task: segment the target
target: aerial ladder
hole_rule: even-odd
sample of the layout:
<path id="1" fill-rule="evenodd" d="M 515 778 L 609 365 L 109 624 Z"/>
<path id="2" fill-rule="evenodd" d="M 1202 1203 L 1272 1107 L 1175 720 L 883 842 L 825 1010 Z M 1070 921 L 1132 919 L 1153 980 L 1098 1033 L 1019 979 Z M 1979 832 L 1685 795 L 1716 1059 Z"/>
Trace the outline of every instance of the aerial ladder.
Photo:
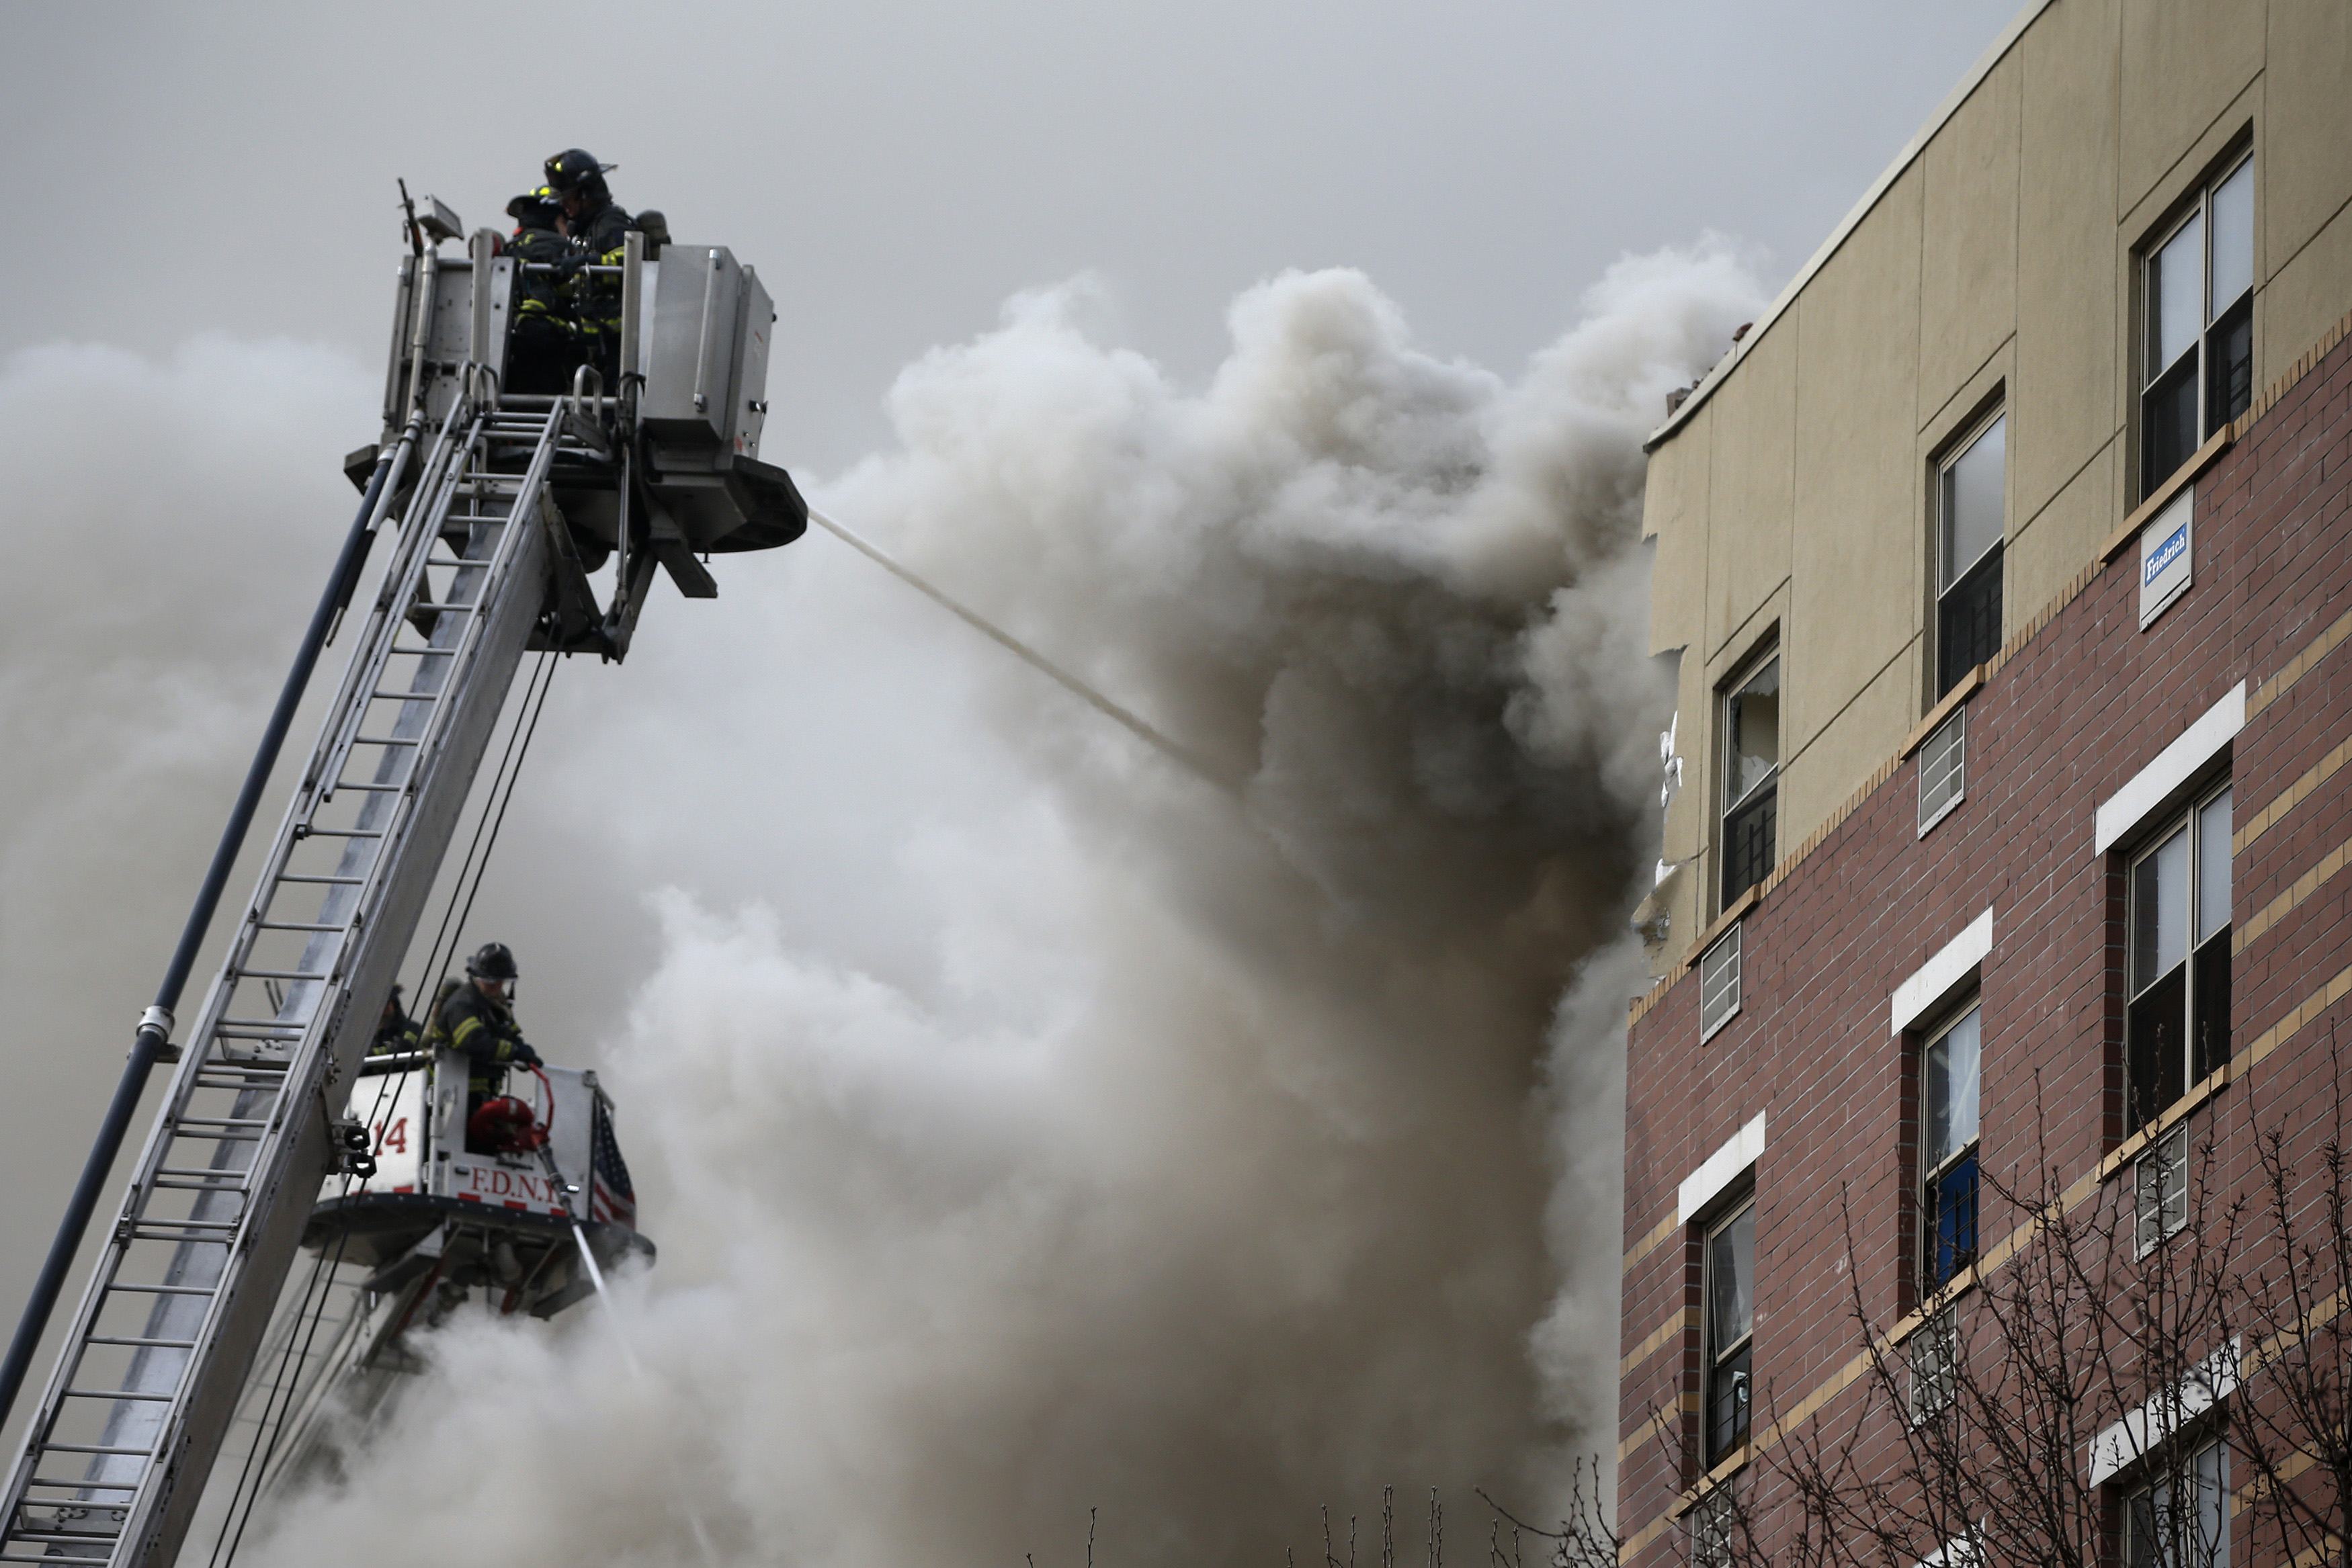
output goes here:
<path id="1" fill-rule="evenodd" d="M 428 1051 L 372 1058 L 370 1049 L 527 653 L 625 657 L 659 571 L 691 599 L 715 595 L 709 555 L 786 545 L 805 531 L 808 511 L 786 473 L 758 460 L 772 308 L 755 273 L 721 246 L 650 244 L 631 232 L 619 267 L 590 267 L 576 286 L 619 298 L 618 342 L 591 353 L 562 388 L 503 385 L 521 263 L 428 197 L 399 273 L 380 440 L 345 463 L 363 498 L 155 1005 L 142 1018 L 123 1081 L 0 1377 L 0 1418 L 14 1401 L 153 1065 L 173 1071 L 23 1434 L 0 1500 L 0 1563 L 161 1566 L 173 1563 L 198 1509 L 267 1339 L 301 1332 L 278 1305 L 301 1249 L 360 1269 L 322 1346 L 309 1343 L 282 1420 L 314 1413 L 334 1375 L 396 1360 L 400 1335 L 456 1280 L 507 1281 L 507 1302 L 545 1314 L 580 1298 L 604 1266 L 651 1248 L 638 1236 L 606 1098 L 590 1073 L 548 1069 L 529 1137 L 484 1147 L 468 1133 L 464 1058 Z M 320 651 L 348 618 L 352 653 L 217 972 L 186 1030 L 174 1035 L 177 1000 Z M 372 601 L 356 595 L 371 555 L 382 559 Z"/>

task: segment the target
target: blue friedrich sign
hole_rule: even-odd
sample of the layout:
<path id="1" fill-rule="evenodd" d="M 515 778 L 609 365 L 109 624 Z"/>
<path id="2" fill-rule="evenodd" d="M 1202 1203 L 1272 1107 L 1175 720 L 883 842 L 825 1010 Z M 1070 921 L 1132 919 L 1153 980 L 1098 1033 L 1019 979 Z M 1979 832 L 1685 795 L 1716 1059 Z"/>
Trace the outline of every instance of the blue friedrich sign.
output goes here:
<path id="1" fill-rule="evenodd" d="M 2140 536 L 2141 573 L 2139 625 L 2146 629 L 2189 587 L 2191 580 L 2194 486 L 2184 487 L 2179 496 L 2142 529 Z"/>

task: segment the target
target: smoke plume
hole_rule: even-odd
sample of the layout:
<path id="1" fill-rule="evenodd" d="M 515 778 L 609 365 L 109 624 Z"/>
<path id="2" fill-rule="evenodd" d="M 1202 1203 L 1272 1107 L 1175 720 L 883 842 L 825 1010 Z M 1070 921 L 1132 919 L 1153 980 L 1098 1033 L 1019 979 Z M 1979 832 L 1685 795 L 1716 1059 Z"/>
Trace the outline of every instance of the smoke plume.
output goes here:
<path id="1" fill-rule="evenodd" d="M 1208 765 L 1208 783 L 1118 730 L 826 538 L 723 566 L 724 618 L 662 602 L 625 671 L 565 674 L 523 793 L 531 809 L 474 924 L 525 948 L 525 1019 L 564 1017 L 614 1088 L 661 1264 L 623 1283 L 619 1322 L 647 1370 L 634 1379 L 593 1307 L 550 1329 L 462 1318 L 435 1338 L 436 1366 L 347 1486 L 296 1500 L 256 1553 L 270 1563 L 694 1563 L 689 1509 L 731 1563 L 1074 1562 L 1098 1507 L 1105 1563 L 1270 1562 L 1315 1540 L 1317 1504 L 1366 1512 L 1384 1485 L 1542 1497 L 1572 1454 L 1613 1433 L 1617 1051 L 1632 969 L 1620 936 L 1640 881 L 1666 689 L 1645 658 L 1641 434 L 1755 303 L 1743 268 L 1712 246 L 1621 262 L 1586 298 L 1586 319 L 1511 380 L 1416 350 L 1395 307 L 1352 271 L 1284 275 L 1235 301 L 1230 353 L 1203 390 L 1106 340 L 1088 284 L 1017 298 L 996 329 L 910 366 L 890 395 L 898 444 L 822 488 L 824 502 L 966 601 L 1134 708 Z M 575 999 L 627 989 L 601 1017 Z"/>

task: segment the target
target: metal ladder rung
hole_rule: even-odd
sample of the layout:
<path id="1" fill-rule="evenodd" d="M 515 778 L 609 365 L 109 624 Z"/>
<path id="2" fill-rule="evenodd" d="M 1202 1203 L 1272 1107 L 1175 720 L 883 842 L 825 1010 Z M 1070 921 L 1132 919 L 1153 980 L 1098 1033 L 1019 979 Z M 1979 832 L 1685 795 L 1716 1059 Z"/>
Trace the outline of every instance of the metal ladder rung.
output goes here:
<path id="1" fill-rule="evenodd" d="M 274 1118 L 202 1118 L 182 1117 L 173 1122 L 174 1127 L 267 1128 L 272 1124 Z"/>
<path id="2" fill-rule="evenodd" d="M 247 1021 L 225 1022 L 214 1029 L 214 1038 L 236 1040 L 297 1040 L 307 1031 L 302 1026 L 286 1027 L 264 1025 Z"/>
<path id="3" fill-rule="evenodd" d="M 178 1178 L 217 1177 L 241 1178 L 250 1174 L 249 1172 L 229 1170 L 217 1167 L 198 1168 L 161 1166 L 157 1168 L 156 1176 Z M 235 1185 L 243 1186 L 240 1178 Z"/>
<path id="4" fill-rule="evenodd" d="M 112 1282 L 106 1287 L 107 1291 L 149 1294 L 196 1296 L 209 1297 L 218 1294 L 215 1287 L 152 1285 Z"/>
<path id="5" fill-rule="evenodd" d="M 175 1131 L 170 1135 L 176 1139 L 210 1142 L 217 1144 L 238 1143 L 258 1143 L 264 1135 L 258 1133 L 237 1132 Z"/>
<path id="6" fill-rule="evenodd" d="M 422 737 L 409 738 L 384 737 L 354 736 L 352 742 L 353 746 L 363 745 L 385 747 L 416 747 L 422 744 Z M 401 650 L 404 652 L 420 652 L 417 650 Z M 441 650 L 430 650 L 430 652 L 446 652 Z M 329 929 L 322 926 L 316 929 Z"/>
<path id="7" fill-rule="evenodd" d="M 295 931 L 316 933 L 336 933 L 347 930 L 349 925 L 322 923 L 288 922 L 264 921 L 256 922 L 256 928 L 263 930 Z"/>
<path id="8" fill-rule="evenodd" d="M 58 1553 L 56 1548 L 61 1546 L 106 1551 L 121 1543 L 119 1533 L 66 1530 L 58 1522 L 45 1527 L 27 1522 L 5 1532 L 5 1544 L 28 1548 L 47 1546 L 51 1549 L 36 1557 L 0 1555 L 0 1562 L 18 1562 L 53 1564 L 85 1564 L 108 1563 L 111 1558 Z M 69 1505 L 53 1502 L 44 1506 L 59 1507 Z"/>
<path id="9" fill-rule="evenodd" d="M 366 879 L 362 877 L 310 873 L 280 873 L 275 880 L 278 883 L 289 883 L 338 885 L 362 885 Z"/>
<path id="10" fill-rule="evenodd" d="M 329 828 L 310 827 L 305 830 L 304 837 L 334 837 L 351 839 L 381 839 L 385 836 L 383 830 L 332 829 Z"/>
<path id="11" fill-rule="evenodd" d="M 332 977 L 331 974 L 327 972 L 286 971 L 256 967 L 250 967 L 231 971 L 239 978 L 271 978 L 299 981 L 323 981 Z"/>
<path id="12" fill-rule="evenodd" d="M 391 691 L 377 688 L 371 692 L 369 700 L 391 700 L 437 703 L 440 699 L 440 693 L 426 693 Z"/>
<path id="13" fill-rule="evenodd" d="M 68 1388 L 61 1391 L 61 1397 L 114 1401 L 169 1402 L 175 1395 L 170 1392 L 147 1392 L 130 1390 L 89 1390 Z"/>
<path id="14" fill-rule="evenodd" d="M 39 1450 L 45 1452 L 79 1453 L 88 1455 L 151 1457 L 154 1451 L 152 1448 L 116 1447 L 95 1445 L 80 1445 L 50 1441 L 45 1441 L 38 1446 Z"/>
<path id="15" fill-rule="evenodd" d="M 215 1183 L 158 1178 L 150 1185 L 157 1190 L 242 1193 L 249 1190 L 241 1183 Z"/>
<path id="16" fill-rule="evenodd" d="M 91 1335 L 85 1337 L 83 1343 L 139 1348 L 158 1348 L 192 1349 L 195 1347 L 195 1341 L 137 1336 L 113 1336 Z"/>
<path id="17" fill-rule="evenodd" d="M 483 608 L 478 602 L 460 602 L 419 601 L 411 602 L 408 608 L 411 612 L 434 612 L 477 611 Z"/>
<path id="18" fill-rule="evenodd" d="M 93 1565 L 97 1568 L 101 1568 L 111 1562 L 111 1555 L 96 1557 L 58 1555 L 48 1552 L 31 1556 L 0 1551 L 0 1563 L 37 1564 L 47 1565 L 47 1568 L 75 1568 L 79 1565 Z"/>
<path id="19" fill-rule="evenodd" d="M 345 790 L 381 793 L 405 793 L 409 788 L 409 784 L 380 784 L 354 782 L 347 780 L 338 780 L 326 792 L 330 794 Z M 320 926 L 313 928 L 320 930 L 338 930 L 341 927 Z"/>
<path id="20" fill-rule="evenodd" d="M 6 1531 L 7 1545 L 26 1545 L 46 1542 L 102 1550 L 120 1542 L 120 1533 L 113 1530 L 83 1528 L 62 1520 L 40 1521 L 26 1518 L 15 1528 Z M 34 1508 L 55 1509 L 95 1506 L 90 1503 L 78 1504 L 61 1500 L 27 1500 Z M 101 1561 L 85 1558 L 46 1556 L 30 1561 L 51 1563 Z M 121 1504 L 100 1505 L 110 1511 Z"/>

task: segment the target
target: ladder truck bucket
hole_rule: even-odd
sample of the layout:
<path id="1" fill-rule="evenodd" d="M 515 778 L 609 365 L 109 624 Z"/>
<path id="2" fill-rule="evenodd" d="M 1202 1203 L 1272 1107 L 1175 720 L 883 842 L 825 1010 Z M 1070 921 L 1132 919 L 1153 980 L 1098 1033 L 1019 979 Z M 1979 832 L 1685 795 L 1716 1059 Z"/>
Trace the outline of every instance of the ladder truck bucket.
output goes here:
<path id="1" fill-rule="evenodd" d="M 568 392 L 507 391 L 522 265 L 486 230 L 452 247 L 455 217 L 434 206 L 433 245 L 400 266 L 380 441 L 360 458 L 367 490 L 213 862 L 0 1375 L 0 1418 L 37 1344 L 154 1065 L 173 1064 L 151 1127 L 0 1490 L 0 1559 L 163 1568 L 177 1557 L 241 1409 L 271 1428 L 262 1472 L 296 1449 L 342 1370 L 376 1377 L 404 1363 L 403 1339 L 450 1289 L 489 1291 L 512 1311 L 551 1314 L 581 1298 L 599 1268 L 654 1255 L 639 1234 L 608 1097 L 590 1072 L 547 1069 L 541 1148 L 468 1149 L 465 1058 L 371 1059 L 370 1050 L 527 652 L 625 656 L 658 568 L 690 598 L 717 591 L 703 557 L 787 544 L 804 530 L 808 512 L 787 474 L 759 460 L 772 309 L 755 276 L 719 246 L 671 246 L 652 257 L 639 235 L 590 283 L 618 294 L 619 328 L 607 365 L 583 365 Z M 182 991 L 320 649 L 346 619 L 348 660 L 210 988 L 174 1041 Z M 307 1244 L 340 1314 L 284 1339 L 292 1392 L 253 1405 L 247 1384 L 289 1301 L 289 1274 Z M 378 1112 L 395 1107 L 413 1118 L 402 1141 Z M 606 594 L 590 574 L 612 559 Z"/>

